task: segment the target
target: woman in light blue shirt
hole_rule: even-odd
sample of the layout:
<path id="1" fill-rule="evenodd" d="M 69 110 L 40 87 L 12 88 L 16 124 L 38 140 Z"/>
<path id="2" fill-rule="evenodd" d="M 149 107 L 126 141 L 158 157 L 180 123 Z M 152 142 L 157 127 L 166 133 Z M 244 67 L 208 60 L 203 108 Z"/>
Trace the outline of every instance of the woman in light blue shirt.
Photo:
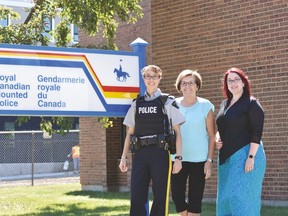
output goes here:
<path id="1" fill-rule="evenodd" d="M 202 85 L 202 79 L 200 75 L 197 71 L 185 70 L 179 74 L 175 84 L 177 91 L 181 92 L 183 96 L 176 99 L 181 112 L 185 116 L 186 122 L 180 126 L 182 141 L 182 170 L 177 174 L 172 174 L 171 181 L 172 198 L 176 207 L 177 212 L 181 215 L 195 216 L 200 215 L 205 184 L 205 180 L 211 176 L 211 164 L 213 161 L 212 157 L 214 153 L 215 143 L 214 106 L 209 100 L 197 96 L 197 93 L 200 89 Z M 187 180 L 189 179 L 188 194 L 188 200 L 185 195 Z M 176 158 L 172 156 L 172 161 Z"/>

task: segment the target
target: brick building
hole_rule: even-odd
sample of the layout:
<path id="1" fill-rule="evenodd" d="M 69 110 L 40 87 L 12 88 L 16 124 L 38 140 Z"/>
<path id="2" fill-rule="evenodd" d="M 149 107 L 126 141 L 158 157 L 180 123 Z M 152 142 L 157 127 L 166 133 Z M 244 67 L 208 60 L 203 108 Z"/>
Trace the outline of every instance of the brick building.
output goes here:
<path id="1" fill-rule="evenodd" d="M 265 111 L 265 121 L 263 139 L 267 160 L 267 167 L 263 187 L 262 198 L 267 204 L 288 205 L 288 116 L 288 89 L 288 2 L 281 0 L 221 0 L 209 1 L 197 0 L 193 1 L 187 0 L 160 0 L 156 1 L 145 0 L 141 3 L 145 16 L 134 25 L 121 24 L 117 32 L 116 43 L 119 49 L 131 51 L 129 44 L 139 36 L 151 44 L 147 48 L 147 63 L 159 65 L 163 71 L 163 78 L 160 86 L 162 91 L 178 96 L 173 85 L 178 74 L 182 70 L 187 68 L 198 69 L 203 79 L 203 87 L 198 95 L 208 99 L 215 105 L 217 114 L 222 98 L 221 87 L 222 74 L 229 68 L 235 66 L 245 71 L 251 80 L 252 94 L 259 99 Z M 96 122 L 95 118 L 80 118 L 80 124 L 82 153 L 87 155 L 87 159 L 82 164 L 81 182 L 83 189 L 102 190 L 128 190 L 130 174 L 119 173 L 118 166 L 125 129 L 121 124 L 121 119 L 114 120 L 114 127 L 104 131 Z M 214 163 L 213 176 L 206 184 L 205 197 L 215 199 L 217 190 L 217 167 Z M 79 31 L 79 41 L 81 45 L 98 44 L 103 42 L 100 37 L 89 37 Z M 214 158 L 218 158 L 216 152 Z"/>

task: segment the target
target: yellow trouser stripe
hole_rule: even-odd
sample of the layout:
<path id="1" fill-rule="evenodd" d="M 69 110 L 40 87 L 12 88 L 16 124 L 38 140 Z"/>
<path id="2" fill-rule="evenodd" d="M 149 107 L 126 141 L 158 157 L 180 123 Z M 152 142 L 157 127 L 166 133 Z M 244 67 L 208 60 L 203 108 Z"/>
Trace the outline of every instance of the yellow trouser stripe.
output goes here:
<path id="1" fill-rule="evenodd" d="M 165 215 L 166 216 L 168 216 L 169 205 L 170 193 L 170 181 L 171 177 L 172 165 L 172 161 L 170 156 L 170 152 L 168 150 L 169 158 L 169 162 L 168 177 L 167 184 L 166 199 Z"/>

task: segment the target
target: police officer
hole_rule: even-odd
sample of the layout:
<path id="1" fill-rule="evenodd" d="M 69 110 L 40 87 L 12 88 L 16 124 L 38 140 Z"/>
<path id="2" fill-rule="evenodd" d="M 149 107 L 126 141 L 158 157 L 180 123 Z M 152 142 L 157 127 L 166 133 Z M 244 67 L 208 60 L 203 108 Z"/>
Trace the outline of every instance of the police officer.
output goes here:
<path id="1" fill-rule="evenodd" d="M 145 95 L 133 101 L 130 108 L 127 113 L 123 124 L 128 127 L 127 133 L 119 167 L 122 172 L 126 172 L 128 169 L 126 163 L 127 155 L 129 151 L 130 142 L 132 136 L 136 138 L 139 149 L 135 151 L 132 163 L 131 180 L 131 197 L 130 216 L 147 216 L 146 206 L 150 181 L 152 179 L 153 202 L 150 213 L 151 216 L 164 216 L 168 215 L 168 210 L 170 183 L 171 169 L 174 174 L 179 172 L 182 168 L 181 155 L 182 151 L 181 142 L 180 126 L 185 120 L 178 107 L 173 97 L 168 97 L 165 105 L 161 103 L 160 99 L 162 94 L 158 86 L 162 77 L 162 71 L 158 66 L 152 65 L 148 65 L 141 70 L 146 88 Z M 165 124 L 167 116 L 172 121 L 172 125 L 176 135 L 176 159 L 172 169 L 172 165 L 169 152 L 166 148 L 162 148 L 159 144 L 161 138 L 165 132 Z"/>

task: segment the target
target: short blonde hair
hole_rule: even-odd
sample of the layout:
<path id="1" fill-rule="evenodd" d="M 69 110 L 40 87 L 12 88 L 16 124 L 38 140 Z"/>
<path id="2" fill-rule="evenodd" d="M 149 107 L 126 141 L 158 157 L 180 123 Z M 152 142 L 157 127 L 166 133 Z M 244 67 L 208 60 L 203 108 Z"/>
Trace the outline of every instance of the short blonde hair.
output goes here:
<path id="1" fill-rule="evenodd" d="M 181 90 L 181 83 L 183 78 L 188 76 L 192 76 L 195 77 L 195 81 L 198 88 L 198 90 L 200 90 L 202 86 L 202 79 L 200 74 L 195 70 L 186 69 L 181 72 L 180 73 L 177 78 L 176 81 L 175 86 L 177 91 L 180 92 Z"/>
<path id="2" fill-rule="evenodd" d="M 161 77 L 162 77 L 162 72 L 161 68 L 155 65 L 148 65 L 144 67 L 141 71 L 142 76 L 144 76 L 147 71 L 150 70 L 157 74 Z"/>

